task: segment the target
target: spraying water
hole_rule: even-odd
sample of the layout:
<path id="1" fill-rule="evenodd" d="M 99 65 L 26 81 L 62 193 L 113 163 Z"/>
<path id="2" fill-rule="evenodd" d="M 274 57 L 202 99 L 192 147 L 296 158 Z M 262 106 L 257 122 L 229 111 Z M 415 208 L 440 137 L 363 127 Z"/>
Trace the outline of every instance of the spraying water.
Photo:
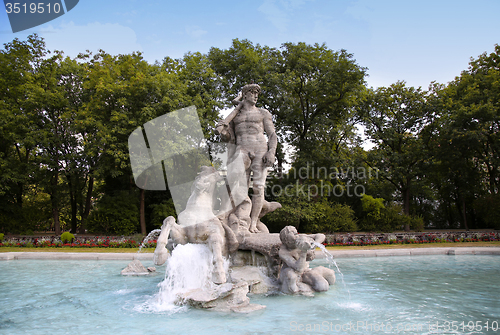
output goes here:
<path id="1" fill-rule="evenodd" d="M 342 272 L 340 270 L 332 254 L 329 252 L 327 250 L 323 244 L 316 242 L 313 244 L 320 248 L 327 260 L 330 265 L 329 267 L 335 266 L 339 274 L 340 274 L 342 283 L 344 287 L 348 293 L 349 297 L 349 301 L 351 298 L 350 292 L 346 285 L 344 281 L 344 276 Z"/>
<path id="2" fill-rule="evenodd" d="M 149 242 L 155 238 L 160 234 L 161 230 L 162 229 L 154 229 L 145 237 L 140 246 L 138 252 L 139 253 L 141 252 L 143 247 Z"/>
<path id="3" fill-rule="evenodd" d="M 148 313 L 174 313 L 185 310 L 186 306 L 183 305 L 183 301 L 179 301 L 178 295 L 199 288 L 206 290 L 210 289 L 214 284 L 212 283 L 213 261 L 213 256 L 207 246 L 202 244 L 188 244 L 176 246 L 166 264 L 166 275 L 164 280 L 158 284 L 160 291 L 143 304 L 136 306 L 135 310 Z"/>

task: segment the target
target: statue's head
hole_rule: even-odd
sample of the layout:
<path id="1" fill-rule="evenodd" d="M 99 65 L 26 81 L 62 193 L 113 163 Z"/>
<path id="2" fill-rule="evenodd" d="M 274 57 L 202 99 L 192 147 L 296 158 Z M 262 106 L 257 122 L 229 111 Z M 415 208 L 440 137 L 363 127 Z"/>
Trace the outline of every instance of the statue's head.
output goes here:
<path id="1" fill-rule="evenodd" d="M 298 236 L 298 232 L 294 226 L 285 226 L 280 232 L 280 239 L 283 244 L 289 249 L 295 249 L 296 247 L 296 240 Z"/>
<path id="2" fill-rule="evenodd" d="M 247 92 L 255 92 L 258 94 L 262 93 L 261 92 L 261 89 L 259 85 L 257 84 L 251 83 L 253 84 L 248 84 L 243 87 L 242 89 L 242 93 L 243 97 Z"/>
<path id="3" fill-rule="evenodd" d="M 245 85 L 242 89 L 242 94 L 243 100 L 250 101 L 254 105 L 257 101 L 258 95 L 260 94 L 261 90 L 260 86 L 257 84 L 247 84 L 249 85 Z"/>

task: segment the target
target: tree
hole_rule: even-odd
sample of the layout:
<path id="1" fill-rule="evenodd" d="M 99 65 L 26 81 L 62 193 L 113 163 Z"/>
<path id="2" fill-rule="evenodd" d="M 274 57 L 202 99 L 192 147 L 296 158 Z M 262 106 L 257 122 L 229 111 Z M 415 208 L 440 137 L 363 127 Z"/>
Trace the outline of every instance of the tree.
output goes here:
<path id="1" fill-rule="evenodd" d="M 462 138 L 479 162 L 484 171 L 484 182 L 488 193 L 493 194 L 498 193 L 500 184 L 500 89 L 498 84 L 500 79 L 500 46 L 496 44 L 494 53 L 488 54 L 484 53 L 477 59 L 470 62 L 468 70 L 463 72 L 455 81 L 451 82 L 446 91 L 446 108 L 452 113 L 450 122 L 454 129 L 455 138 Z"/>
<path id="2" fill-rule="evenodd" d="M 113 56 L 101 52 L 90 59 L 88 76 L 84 86 L 90 93 L 89 101 L 84 106 L 85 115 L 81 120 L 86 130 L 86 149 L 91 157 L 99 157 L 99 161 L 95 166 L 96 174 L 106 180 L 106 193 L 110 196 L 121 190 L 139 193 L 139 205 L 140 229 L 143 234 L 147 233 L 146 212 L 151 206 L 146 204 L 146 190 L 134 188 L 128 150 L 128 137 L 132 132 L 145 123 L 165 114 L 191 105 L 195 105 L 207 139 L 211 136 L 220 105 L 218 97 L 220 94 L 215 83 L 215 74 L 208 65 L 206 57 L 198 53 L 188 54 L 182 59 L 176 60 L 166 57 L 162 64 L 149 65 L 139 54 Z M 114 178 L 122 180 L 121 184 L 112 182 Z M 168 200 L 169 193 L 165 192 L 165 200 Z"/>
<path id="3" fill-rule="evenodd" d="M 63 99 L 57 89 L 57 84 L 53 75 L 60 55 L 56 54 L 50 57 L 43 40 L 36 35 L 30 35 L 27 41 L 20 42 L 17 38 L 10 43 L 5 44 L 5 48 L 1 53 L 1 95 L 2 127 L 4 131 L 2 138 L 2 178 L 5 178 L 5 190 L 6 202 L 15 207 L 6 206 L 11 208 L 11 218 L 18 222 L 23 222 L 22 208 L 23 204 L 23 194 L 30 183 L 43 181 L 46 176 L 40 168 L 41 158 L 44 153 L 43 143 L 48 143 L 48 138 L 57 136 L 47 128 L 44 122 L 51 110 L 60 108 L 64 103 Z M 54 161 L 51 166 L 45 166 L 45 170 L 51 170 L 51 197 L 54 225 L 56 232 L 60 232 L 59 221 L 58 196 L 59 168 L 54 168 Z M 14 196 L 9 200 L 9 194 Z"/>
<path id="4" fill-rule="evenodd" d="M 274 112 L 277 116 L 277 127 L 283 139 L 296 148 L 296 159 L 304 161 L 313 161 L 324 155 L 338 156 L 346 141 L 353 135 L 354 123 L 354 108 L 364 89 L 364 78 L 366 69 L 362 68 L 356 64 L 353 55 L 343 50 L 335 52 L 327 48 L 325 44 L 308 45 L 304 43 L 284 43 L 281 48 L 281 54 L 276 67 L 275 83 L 279 83 L 277 95 L 279 99 L 275 104 Z"/>
<path id="5" fill-rule="evenodd" d="M 435 113 L 426 105 L 430 95 L 419 88 L 407 87 L 404 82 L 398 82 L 388 87 L 379 88 L 370 93 L 363 108 L 365 126 L 367 135 L 377 146 L 369 152 L 367 163 L 380 170 L 380 175 L 390 182 L 401 195 L 403 204 L 404 214 L 410 215 L 410 206 L 413 184 L 423 177 L 424 166 L 429 162 L 428 146 L 434 125 Z M 404 228 L 409 231 L 409 224 Z"/>
<path id="6" fill-rule="evenodd" d="M 231 48 L 224 50 L 212 47 L 207 56 L 210 66 L 214 70 L 218 80 L 220 90 L 225 101 L 227 107 L 231 106 L 230 101 L 234 99 L 243 86 L 253 81 L 261 86 L 262 92 L 258 102 L 267 109 L 274 110 L 274 106 L 270 100 L 275 96 L 274 92 L 276 83 L 272 73 L 279 56 L 279 50 L 266 46 L 254 45 L 250 40 L 244 40 L 234 39 Z"/>
<path id="7" fill-rule="evenodd" d="M 94 157 L 89 163 L 92 174 L 105 179 L 121 177 L 123 182 L 116 191 L 125 190 L 132 191 L 131 169 L 128 153 L 128 137 L 131 132 L 156 116 L 151 104 L 161 102 L 162 98 L 154 94 L 160 89 L 155 86 L 155 69 L 142 59 L 140 54 L 112 56 L 102 51 L 95 55 L 87 55 L 90 59 L 84 84 L 84 88 L 88 90 L 89 98 L 83 105 L 83 109 L 79 120 L 84 136 L 84 150 L 88 157 Z M 144 195 L 143 190 L 140 194 L 140 224 L 142 233 L 146 235 Z"/>
<path id="8" fill-rule="evenodd" d="M 251 81 L 258 83 L 263 88 L 258 103 L 273 114 L 279 141 L 277 156 L 278 171 L 282 171 L 284 160 L 283 147 L 285 143 L 295 148 L 296 165 L 305 165 L 309 161 L 320 161 L 324 164 L 331 164 L 332 160 L 341 156 L 348 143 L 354 136 L 354 107 L 364 90 L 364 77 L 367 70 L 357 65 L 352 55 L 343 50 L 336 52 L 329 49 L 325 45 L 300 43 L 285 43 L 278 49 L 252 44 L 249 40 L 235 40 L 228 50 L 212 48 L 208 56 L 215 71 L 220 76 L 221 88 L 227 101 L 234 99 L 240 89 Z"/>
<path id="9" fill-rule="evenodd" d="M 500 91 L 498 84 L 500 77 L 500 46 L 496 45 L 494 52 L 489 55 L 485 53 L 470 62 L 469 68 L 447 86 L 439 91 L 439 105 L 441 112 L 439 137 L 434 148 L 434 154 L 438 163 L 435 170 L 434 184 L 439 192 L 444 207 L 449 217 L 448 222 L 453 225 L 452 203 L 461 218 L 462 224 L 465 229 L 469 228 L 468 217 L 474 221 L 477 213 L 484 217 L 490 217 L 489 213 L 485 212 L 484 203 L 490 202 L 498 194 L 500 179 L 499 165 L 500 161 L 500 109 Z M 477 203 L 478 213 L 470 204 Z"/>

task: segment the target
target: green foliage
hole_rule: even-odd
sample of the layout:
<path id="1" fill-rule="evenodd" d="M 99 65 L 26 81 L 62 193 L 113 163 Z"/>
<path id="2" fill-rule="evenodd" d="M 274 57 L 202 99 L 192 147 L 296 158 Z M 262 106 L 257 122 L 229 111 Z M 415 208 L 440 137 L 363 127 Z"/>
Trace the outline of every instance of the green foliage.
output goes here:
<path id="1" fill-rule="evenodd" d="M 291 225 L 298 229 L 300 225 L 302 220 L 309 214 L 307 210 L 309 205 L 305 200 L 301 200 L 297 197 L 280 197 L 275 200 L 281 203 L 282 208 L 278 209 L 273 212 L 267 214 L 261 219 L 263 223 L 265 223 L 269 230 L 274 233 L 279 233 L 283 227 Z"/>
<path id="2" fill-rule="evenodd" d="M 29 226 L 30 222 L 25 217 L 34 211 L 24 206 L 26 190 L 32 185 L 40 181 L 40 162 L 37 157 L 39 151 L 37 147 L 42 141 L 46 132 L 41 121 L 44 107 L 58 100 L 57 94 L 46 88 L 48 83 L 54 80 L 51 72 L 46 70 L 58 59 L 57 55 L 49 57 L 43 40 L 36 35 L 30 35 L 25 42 L 16 38 L 12 42 L 4 44 L 4 49 L 0 50 L 0 199 L 0 230 L 18 233 L 34 228 Z"/>
<path id="3" fill-rule="evenodd" d="M 8 232 L 16 234 L 20 233 L 29 228 L 26 223 L 23 219 L 23 210 L 17 206 L 7 203 L 5 208 L 0 208 L 0 230 L 8 233 Z M 6 203 L 5 199 L 3 199 L 3 203 Z"/>
<path id="4" fill-rule="evenodd" d="M 430 174 L 434 188 L 438 191 L 440 207 L 448 224 L 453 227 L 458 218 L 462 228 L 467 228 L 477 226 L 498 227 L 493 208 L 488 208 L 486 204 L 497 196 L 500 186 L 500 132 L 498 131 L 500 122 L 500 92 L 498 84 L 500 80 L 500 46 L 496 44 L 494 52 L 488 54 L 484 53 L 469 63 L 469 68 L 461 73 L 461 75 L 440 90 L 437 107 L 440 112 L 439 137 L 434 149 L 436 162 Z M 473 211 L 475 205 L 477 212 Z"/>
<path id="5" fill-rule="evenodd" d="M 2 233 L 0 233 L 0 242 L 2 242 L 4 238 L 4 234 Z"/>
<path id="6" fill-rule="evenodd" d="M 304 224 L 301 230 L 307 233 L 316 233 L 320 232 L 323 233 L 346 232 L 357 231 L 356 220 L 354 214 L 354 212 L 350 206 L 342 204 L 336 204 L 330 203 L 325 200 L 322 201 L 311 204 L 310 208 L 312 215 Z"/>
<path id="7" fill-rule="evenodd" d="M 344 50 L 333 51 L 324 44 L 284 43 L 279 49 L 256 45 L 249 41 L 234 39 L 231 47 L 225 51 L 214 47 L 210 51 L 208 57 L 217 74 L 221 76 L 221 82 L 227 101 L 232 100 L 243 86 L 253 80 L 261 86 L 263 92 L 259 97 L 259 104 L 276 116 L 275 127 L 282 142 L 286 142 L 296 148 L 296 158 L 304 162 L 308 160 L 315 161 L 322 155 L 335 156 L 353 136 L 354 123 L 353 108 L 364 91 L 364 80 L 366 69 L 358 65 L 352 55 Z"/>
<path id="8" fill-rule="evenodd" d="M 368 153 L 368 164 L 379 168 L 382 177 L 392 184 L 393 188 L 399 192 L 405 214 L 409 215 L 414 187 L 424 173 L 424 168 L 428 163 L 430 156 L 427 145 L 433 134 L 432 130 L 435 119 L 435 114 L 429 103 L 432 98 L 432 94 L 413 87 L 406 87 L 405 82 L 398 82 L 388 87 L 382 87 L 370 92 L 367 97 L 366 101 L 360 108 L 363 117 L 367 135 L 377 146 Z M 405 229 L 410 229 L 406 224 Z"/>
<path id="9" fill-rule="evenodd" d="M 410 224 L 410 229 L 414 231 L 420 232 L 424 231 L 424 220 L 422 216 L 411 216 L 409 226 Z"/>
<path id="10" fill-rule="evenodd" d="M 275 93 L 281 97 L 275 100 L 272 110 L 277 116 L 277 127 L 282 138 L 297 149 L 296 159 L 302 161 L 315 161 L 323 155 L 338 155 L 342 148 L 345 150 L 347 140 L 353 137 L 353 126 L 354 116 L 351 112 L 361 96 L 364 89 L 363 83 L 366 69 L 357 65 L 353 56 L 344 50 L 334 51 L 330 49 L 324 44 L 317 44 L 311 45 L 300 43 L 284 43 L 280 50 L 280 59 L 276 62 L 274 79 L 279 91 Z"/>
<path id="11" fill-rule="evenodd" d="M 400 230 L 404 227 L 410 227 L 411 219 L 410 215 L 405 215 L 401 206 L 397 205 L 391 203 L 382 210 L 380 218 L 376 223 L 376 231 L 391 232 L 396 230 Z"/>
<path id="12" fill-rule="evenodd" d="M 492 195 L 487 195 L 477 199 L 474 205 L 475 208 L 484 221 L 487 227 L 496 229 L 500 229 L 500 194 L 496 194 Z"/>
<path id="13" fill-rule="evenodd" d="M 385 209 L 384 202 L 383 204 L 384 200 L 383 198 L 373 198 L 372 196 L 365 194 L 363 194 L 362 198 L 361 198 L 363 211 L 367 212 L 370 215 L 375 218 L 379 218 L 381 214 L 381 210 Z"/>
<path id="14" fill-rule="evenodd" d="M 151 215 L 152 227 L 159 228 L 163 224 L 163 220 L 169 216 L 173 216 L 176 217 L 176 213 L 174 204 L 172 199 L 168 199 L 158 204 L 153 204 L 149 206 L 152 210 Z"/>
<path id="15" fill-rule="evenodd" d="M 109 195 L 104 195 L 102 199 L 97 203 L 96 207 L 89 218 L 88 225 L 89 232 L 96 233 L 123 235 L 129 235 L 137 231 L 139 227 L 138 197 L 134 194 L 126 191 L 122 191 L 113 196 Z"/>
<path id="16" fill-rule="evenodd" d="M 374 198 L 370 195 L 364 194 L 361 199 L 364 216 L 359 223 L 359 229 L 363 231 L 374 231 L 379 229 L 382 221 L 382 216 L 385 211 L 385 206 L 383 203 L 384 199 L 380 198 Z"/>
<path id="17" fill-rule="evenodd" d="M 325 233 L 343 231 L 356 231 L 356 222 L 354 212 L 350 206 L 336 203 L 329 202 L 326 198 L 322 199 L 309 199 L 300 192 L 297 192 L 297 185 L 293 185 L 293 190 L 289 190 L 289 194 L 293 194 L 295 196 L 281 196 L 276 199 L 283 207 L 263 217 L 262 220 L 268 227 L 271 232 L 278 232 L 284 227 L 288 225 L 295 226 L 299 232 L 312 233 L 324 232 Z"/>
<path id="18" fill-rule="evenodd" d="M 378 197 L 362 201 L 355 197 L 281 197 L 283 208 L 263 218 L 272 231 L 278 231 L 285 225 L 294 225 L 301 231 L 351 231 L 358 224 L 360 229 L 392 231 L 401 227 L 422 230 L 424 222 L 441 227 L 499 228 L 500 150 L 500 89 L 500 46 L 496 45 L 493 53 L 480 55 L 452 82 L 446 85 L 433 84 L 428 91 L 406 86 L 403 81 L 371 91 L 365 87 L 366 69 L 357 64 L 353 55 L 344 50 L 334 51 L 322 44 L 290 43 L 274 48 L 236 39 L 228 49 L 213 48 L 206 54 L 195 52 L 178 59 L 165 58 L 162 63 L 149 64 L 137 53 L 114 56 L 101 51 L 72 59 L 59 52 L 49 52 L 42 38 L 32 34 L 24 41 L 15 39 L 0 50 L 0 232 L 27 233 L 49 229 L 84 228 L 87 221 L 89 231 L 128 235 L 137 230 L 139 217 L 148 217 L 153 227 L 158 227 L 165 216 L 176 214 L 167 192 L 153 201 L 145 201 L 150 207 L 139 206 L 132 180 L 127 139 L 131 132 L 156 117 L 195 104 L 207 140 L 215 140 L 213 128 L 222 105 L 228 106 L 243 86 L 253 80 L 263 87 L 258 104 L 272 112 L 279 140 L 277 157 L 278 167 L 283 167 L 285 157 L 282 148 L 290 145 L 295 151 L 291 164 L 295 170 L 312 163 L 316 166 L 379 168 L 378 177 L 359 181 L 349 177 L 323 181 L 330 186 L 363 183 L 364 192 Z M 361 120 L 364 124 L 367 137 L 376 144 L 369 152 L 360 148 L 353 126 Z M 299 184 L 318 184 L 319 180 L 297 178 Z M 355 208 L 358 219 L 356 223 L 349 207 Z M 403 204 L 403 208 L 390 204 L 395 201 Z M 145 207 L 148 215 L 138 216 Z"/>
<path id="19" fill-rule="evenodd" d="M 406 226 L 415 231 L 423 231 L 424 227 L 424 219 L 420 216 L 410 216 L 403 213 L 401 206 L 391 203 L 385 206 L 382 198 L 374 198 L 371 196 L 364 194 L 361 200 L 364 214 L 358 225 L 360 230 L 365 231 L 373 231 L 392 232 Z"/>
<path id="20" fill-rule="evenodd" d="M 75 237 L 74 235 L 69 232 L 65 232 L 61 234 L 60 238 L 62 243 L 70 243 L 74 241 Z"/>

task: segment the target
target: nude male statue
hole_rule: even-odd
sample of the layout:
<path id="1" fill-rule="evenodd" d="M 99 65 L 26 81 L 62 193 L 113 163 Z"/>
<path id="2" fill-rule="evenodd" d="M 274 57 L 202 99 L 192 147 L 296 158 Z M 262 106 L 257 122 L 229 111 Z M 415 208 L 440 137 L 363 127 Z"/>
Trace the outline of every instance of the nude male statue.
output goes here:
<path id="1" fill-rule="evenodd" d="M 221 135 L 222 139 L 235 145 L 235 149 L 229 152 L 229 163 L 238 159 L 242 160 L 243 164 L 235 164 L 230 168 L 228 163 L 228 180 L 239 180 L 243 174 L 245 179 L 244 186 L 237 186 L 231 185 L 233 193 L 239 193 L 241 197 L 247 195 L 251 177 L 253 181 L 253 192 L 249 217 L 249 232 L 256 233 L 260 231 L 257 226 L 261 212 L 265 203 L 264 194 L 267 169 L 274 164 L 277 144 L 277 139 L 270 111 L 255 106 L 258 96 L 261 91 L 260 86 L 256 84 L 248 84 L 243 87 L 241 97 L 243 101 L 239 102 L 235 100 L 238 105 L 228 117 L 218 125 L 216 131 Z"/>

